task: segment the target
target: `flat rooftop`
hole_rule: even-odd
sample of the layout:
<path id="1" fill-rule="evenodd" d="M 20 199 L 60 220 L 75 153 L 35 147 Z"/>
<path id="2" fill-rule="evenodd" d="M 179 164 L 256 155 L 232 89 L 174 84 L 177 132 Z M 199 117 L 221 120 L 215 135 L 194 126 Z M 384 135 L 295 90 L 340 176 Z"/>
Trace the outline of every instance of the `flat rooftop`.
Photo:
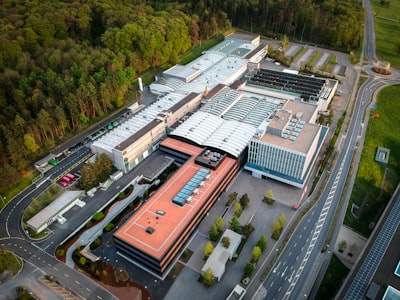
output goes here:
<path id="1" fill-rule="evenodd" d="M 194 163 L 195 159 L 204 149 L 170 138 L 166 138 L 162 143 L 166 146 L 191 155 L 190 159 L 159 189 L 150 200 L 145 203 L 140 210 L 123 225 L 114 235 L 123 241 L 155 258 L 160 260 L 179 236 L 186 226 L 188 226 L 207 200 L 211 192 L 217 187 L 234 165 L 236 161 L 227 157 L 222 161 L 219 167 L 215 170 L 210 170 L 211 179 L 205 181 L 205 185 L 198 188 L 199 192 L 197 195 L 192 195 L 192 201 L 182 206 L 173 203 L 172 200 L 197 172 L 197 171 L 203 167 Z"/>
<path id="2" fill-rule="evenodd" d="M 261 138 L 261 140 L 267 143 L 283 147 L 296 151 L 307 154 L 314 140 L 319 137 L 320 126 L 313 123 L 312 117 L 318 109 L 318 105 L 297 101 L 290 100 L 275 115 L 268 126 L 270 128 L 274 128 L 282 130 L 282 136 L 267 132 Z"/>
<path id="3" fill-rule="evenodd" d="M 81 190 L 77 191 L 66 191 L 59 197 L 30 219 L 27 223 L 34 228 L 38 228 L 61 211 L 73 201 L 74 201 L 85 192 Z"/>
<path id="4" fill-rule="evenodd" d="M 303 128 L 294 141 L 290 139 L 291 135 L 290 134 L 285 138 L 274 134 L 268 133 L 264 134 L 261 138 L 261 140 L 267 143 L 271 144 L 285 148 L 302 153 L 307 154 L 312 144 L 316 138 L 319 138 L 318 132 L 321 130 L 321 126 L 314 124 L 304 124 Z"/>

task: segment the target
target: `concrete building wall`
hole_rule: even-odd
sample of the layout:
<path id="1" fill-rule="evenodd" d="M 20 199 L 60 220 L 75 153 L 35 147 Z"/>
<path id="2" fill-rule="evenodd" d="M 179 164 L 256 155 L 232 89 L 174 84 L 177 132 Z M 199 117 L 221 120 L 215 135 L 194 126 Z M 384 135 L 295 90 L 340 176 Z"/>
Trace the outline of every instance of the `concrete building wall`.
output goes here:
<path id="1" fill-rule="evenodd" d="M 119 169 L 127 172 L 137 165 L 141 161 L 146 157 L 152 152 L 153 143 L 165 136 L 165 122 L 159 122 L 157 126 L 150 131 L 140 137 L 131 144 L 126 148 L 122 150 L 113 149 L 114 165 Z"/>

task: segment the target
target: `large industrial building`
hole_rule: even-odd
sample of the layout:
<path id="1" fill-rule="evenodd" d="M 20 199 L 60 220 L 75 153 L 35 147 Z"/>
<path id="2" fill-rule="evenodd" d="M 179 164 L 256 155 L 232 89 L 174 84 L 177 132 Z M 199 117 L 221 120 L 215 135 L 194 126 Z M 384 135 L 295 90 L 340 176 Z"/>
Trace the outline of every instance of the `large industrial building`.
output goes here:
<path id="1" fill-rule="evenodd" d="M 306 182 L 327 133 L 328 128 L 315 124 L 317 116 L 318 106 L 314 104 L 306 103 L 293 100 L 289 100 L 280 110 L 276 112 L 265 133 L 255 135 L 251 140 L 249 144 L 248 159 L 245 169 L 251 171 L 253 175 L 259 178 L 271 178 L 298 187 L 302 188 Z"/>
<path id="2" fill-rule="evenodd" d="M 132 218 L 127 221 L 114 235 L 118 252 L 138 266 L 160 278 L 165 278 L 190 237 L 199 223 L 242 166 L 251 171 L 253 175 L 262 178 L 271 178 L 299 187 L 304 186 L 328 130 L 316 123 L 318 111 L 325 109 L 337 89 L 337 81 L 261 69 L 258 63 L 265 55 L 266 47 L 257 38 L 249 40 L 229 38 L 186 66 L 177 65 L 162 73 L 150 87 L 150 91 L 159 96 L 158 100 L 93 143 L 92 150 L 96 153 L 107 153 L 119 169 L 127 173 L 157 148 L 180 165 L 179 169 Z"/>

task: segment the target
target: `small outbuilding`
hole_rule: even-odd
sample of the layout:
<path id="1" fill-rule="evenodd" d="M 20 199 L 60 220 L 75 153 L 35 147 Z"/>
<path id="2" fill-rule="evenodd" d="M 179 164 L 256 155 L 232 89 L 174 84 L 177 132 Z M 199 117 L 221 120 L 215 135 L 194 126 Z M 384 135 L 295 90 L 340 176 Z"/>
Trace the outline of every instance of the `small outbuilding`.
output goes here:
<path id="1" fill-rule="evenodd" d="M 27 226 L 37 233 L 39 233 L 45 229 L 56 220 L 63 224 L 66 220 L 61 216 L 70 209 L 79 201 L 79 197 L 83 195 L 84 191 L 81 190 L 77 191 L 66 191 L 58 198 L 27 221 Z"/>
<path id="2" fill-rule="evenodd" d="M 207 260 L 205 264 L 202 269 L 202 275 L 210 268 L 212 271 L 216 280 L 220 281 L 225 271 L 225 266 L 228 259 L 232 259 L 236 252 L 241 242 L 241 235 L 227 228 L 220 240 L 216 246 L 214 250 Z M 225 247 L 222 241 L 225 237 L 229 239 L 229 246 Z"/>

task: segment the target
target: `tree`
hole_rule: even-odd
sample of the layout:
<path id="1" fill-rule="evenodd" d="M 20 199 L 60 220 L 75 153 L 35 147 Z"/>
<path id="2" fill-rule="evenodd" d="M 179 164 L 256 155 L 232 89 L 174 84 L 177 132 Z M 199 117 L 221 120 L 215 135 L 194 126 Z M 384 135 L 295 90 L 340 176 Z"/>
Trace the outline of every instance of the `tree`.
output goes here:
<path id="1" fill-rule="evenodd" d="M 254 246 L 253 250 L 252 251 L 252 262 L 256 263 L 259 259 L 262 253 L 262 252 L 259 246 Z"/>
<path id="2" fill-rule="evenodd" d="M 235 216 L 234 216 L 231 221 L 230 223 L 230 227 L 229 228 L 233 231 L 239 233 L 240 233 L 241 226 L 237 217 Z"/>
<path id="3" fill-rule="evenodd" d="M 247 207 L 250 201 L 249 197 L 248 196 L 246 192 L 240 199 L 240 203 L 244 210 Z"/>
<path id="4" fill-rule="evenodd" d="M 250 223 L 249 223 L 242 226 L 241 231 L 242 234 L 247 238 L 249 237 L 251 233 L 255 230 L 252 224 Z"/>
<path id="5" fill-rule="evenodd" d="M 224 225 L 224 223 L 223 218 L 219 216 L 220 217 L 217 217 L 215 221 L 215 225 L 219 233 L 223 233 L 222 232 Z"/>
<path id="6" fill-rule="evenodd" d="M 238 196 L 237 192 L 232 192 L 234 193 L 229 194 L 227 204 L 226 202 L 226 206 L 230 206 L 237 198 L 237 194 Z"/>
<path id="7" fill-rule="evenodd" d="M 203 284 L 207 287 L 209 287 L 213 285 L 215 281 L 215 278 L 213 272 L 211 268 L 209 268 L 204 272 L 203 277 L 203 281 L 202 279 Z"/>
<path id="8" fill-rule="evenodd" d="M 213 251 L 214 249 L 214 248 L 211 242 L 209 241 L 205 244 L 204 249 L 204 255 L 205 257 L 209 257 Z"/>
<path id="9" fill-rule="evenodd" d="M 25 146 L 30 152 L 35 153 L 40 148 L 37 144 L 35 140 L 31 135 L 27 133 L 27 134 L 24 135 L 24 144 Z"/>
<path id="10" fill-rule="evenodd" d="M 268 189 L 265 194 L 265 198 L 272 199 L 274 198 L 274 195 L 272 189 Z"/>
<path id="11" fill-rule="evenodd" d="M 249 262 L 247 262 L 244 268 L 244 274 L 245 276 L 249 276 L 253 273 L 255 268 L 253 263 Z"/>
<path id="12" fill-rule="evenodd" d="M 289 43 L 289 40 L 287 35 L 283 35 L 281 43 L 282 49 L 283 50 L 284 50 L 288 47 Z"/>
<path id="13" fill-rule="evenodd" d="M 345 249 L 346 251 L 347 246 L 347 242 L 346 240 L 342 240 L 338 245 L 339 252 L 342 253 Z"/>
<path id="14" fill-rule="evenodd" d="M 280 224 L 279 217 L 274 224 L 273 222 L 272 229 L 272 236 L 271 236 L 274 240 L 278 240 L 282 231 L 283 228 L 281 222 Z"/>
<path id="15" fill-rule="evenodd" d="M 263 252 L 266 250 L 267 246 L 267 241 L 265 235 L 262 235 L 259 240 L 258 239 L 257 245 L 261 250 Z"/>
<path id="16" fill-rule="evenodd" d="M 230 245 L 230 241 L 229 237 L 224 236 L 221 240 L 222 245 L 226 248 L 228 248 Z"/>
<path id="17" fill-rule="evenodd" d="M 234 207 L 234 213 L 236 217 L 240 217 L 240 216 L 242 213 L 243 209 L 240 203 L 236 203 Z"/>
<path id="18" fill-rule="evenodd" d="M 285 224 L 286 218 L 285 214 L 282 213 L 279 217 L 278 220 L 281 226 L 283 227 Z"/>
<path id="19" fill-rule="evenodd" d="M 356 243 L 354 243 L 350 245 L 349 249 L 349 253 L 354 254 L 356 251 L 357 253 L 358 248 Z"/>
<path id="20" fill-rule="evenodd" d="M 213 224 L 210 229 L 209 234 L 209 238 L 212 239 L 210 240 L 215 242 L 218 241 L 219 237 L 220 237 L 220 233 L 219 233 L 217 228 L 215 224 Z"/>

